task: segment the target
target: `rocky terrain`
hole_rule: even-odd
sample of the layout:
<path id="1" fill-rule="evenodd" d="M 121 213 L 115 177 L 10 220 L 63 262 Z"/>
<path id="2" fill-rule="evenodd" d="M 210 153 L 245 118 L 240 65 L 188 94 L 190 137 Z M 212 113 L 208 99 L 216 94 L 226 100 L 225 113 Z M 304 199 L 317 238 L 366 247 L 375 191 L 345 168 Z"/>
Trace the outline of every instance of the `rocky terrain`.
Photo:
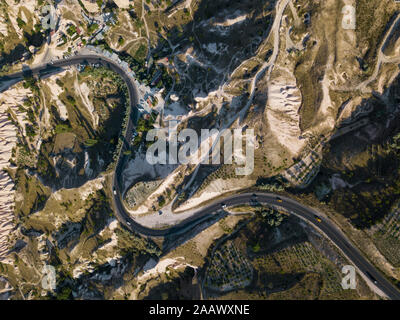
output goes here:
<path id="1" fill-rule="evenodd" d="M 375 0 L 240 0 L 134 1 L 59 1 L 56 10 L 58 29 L 52 34 L 40 24 L 43 1 L 5 0 L 0 5 L 0 75 L 77 53 L 87 44 L 115 53 L 135 73 L 139 86 L 141 107 L 151 109 L 147 115 L 139 118 L 121 177 L 125 204 L 136 221 L 150 227 L 172 225 L 189 216 L 196 207 L 221 195 L 253 187 L 263 190 L 285 192 L 329 212 L 339 225 L 353 230 L 367 230 L 362 239 L 368 247 L 380 253 L 387 272 L 394 279 L 399 279 L 398 258 L 389 248 L 398 241 L 398 236 L 385 222 L 396 221 L 399 196 L 399 72 L 400 52 L 398 4 Z M 119 76 L 101 66 L 79 65 L 41 79 L 28 77 L 0 94 L 0 296 L 7 298 L 110 299 L 161 297 L 166 294 L 155 279 L 160 273 L 172 293 L 179 278 L 184 283 L 190 297 L 199 297 L 197 269 L 206 261 L 213 241 L 233 231 L 234 223 L 227 228 L 223 223 L 205 228 L 206 233 L 212 231 L 209 239 L 200 234 L 197 249 L 203 253 L 190 261 L 180 251 L 193 244 L 189 239 L 177 246 L 174 254 L 157 263 L 165 245 L 158 239 L 149 239 L 130 233 L 118 223 L 112 212 L 110 183 L 127 102 L 126 86 Z M 254 129 L 255 169 L 250 175 L 239 177 L 234 173 L 239 164 L 210 166 L 202 164 L 150 165 L 145 160 L 149 145 L 145 138 L 149 129 L 169 127 L 183 129 Z M 43 264 L 55 265 L 59 275 L 56 292 L 50 293 L 37 287 Z M 294 292 L 306 282 L 330 281 L 307 269 L 298 271 L 300 278 L 287 279 Z M 343 28 L 343 5 L 355 6 L 356 29 Z M 317 255 L 314 242 L 300 245 L 313 257 Z M 253 225 L 246 236 L 263 232 Z M 271 288 L 262 287 L 266 293 L 280 295 Z M 230 244 L 221 254 L 233 255 Z M 246 248 L 258 248 L 250 241 Z M 363 290 L 358 296 L 371 296 Z M 299 248 L 291 243 L 289 247 L 295 251 Z"/>

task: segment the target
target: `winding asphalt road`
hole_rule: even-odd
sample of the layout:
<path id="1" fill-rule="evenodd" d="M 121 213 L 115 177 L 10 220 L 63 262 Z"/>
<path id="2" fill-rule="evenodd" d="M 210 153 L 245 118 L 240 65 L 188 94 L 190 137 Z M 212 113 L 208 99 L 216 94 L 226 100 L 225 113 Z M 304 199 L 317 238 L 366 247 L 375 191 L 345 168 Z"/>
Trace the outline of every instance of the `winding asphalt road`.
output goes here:
<path id="1" fill-rule="evenodd" d="M 319 230 L 329 238 L 359 270 L 366 277 L 390 299 L 396 300 L 400 300 L 400 293 L 397 288 L 385 278 L 364 256 L 332 222 L 321 216 L 314 210 L 292 199 L 274 194 L 255 192 L 257 193 L 244 193 L 231 196 L 213 203 L 195 213 L 193 217 L 171 228 L 160 230 L 150 229 L 138 224 L 127 215 L 124 214 L 125 218 L 125 223 L 129 223 L 128 228 L 132 230 L 149 236 L 160 237 L 164 237 L 172 235 L 178 235 L 185 232 L 190 226 L 194 227 L 199 223 L 211 217 L 221 210 L 223 205 L 229 206 L 240 205 L 250 205 L 256 203 L 283 207 L 290 212 L 306 221 L 312 226 Z"/>
<path id="2" fill-rule="evenodd" d="M 170 228 L 160 230 L 148 228 L 139 224 L 133 220 L 123 205 L 118 180 L 118 176 L 125 160 L 124 151 L 128 149 L 131 133 L 134 128 L 133 117 L 138 101 L 138 92 L 133 79 L 115 62 L 97 55 L 80 55 L 36 67 L 26 71 L 16 73 L 0 79 L 0 84 L 6 81 L 17 82 L 23 80 L 24 75 L 45 75 L 55 71 L 54 68 L 61 68 L 86 62 L 91 63 L 101 63 L 119 74 L 127 84 L 129 93 L 131 112 L 125 134 L 125 142 L 120 150 L 115 172 L 112 182 L 114 211 L 118 220 L 130 230 L 146 236 L 159 237 L 177 236 L 181 234 L 221 212 L 225 206 L 251 204 L 255 202 L 283 207 L 293 214 L 303 219 L 326 235 L 345 255 L 358 269 L 362 274 L 375 284 L 389 299 L 400 300 L 400 293 L 363 255 L 332 222 L 318 215 L 316 211 L 292 199 L 268 193 L 244 193 L 231 196 L 214 202 L 196 212 L 193 216 Z"/>

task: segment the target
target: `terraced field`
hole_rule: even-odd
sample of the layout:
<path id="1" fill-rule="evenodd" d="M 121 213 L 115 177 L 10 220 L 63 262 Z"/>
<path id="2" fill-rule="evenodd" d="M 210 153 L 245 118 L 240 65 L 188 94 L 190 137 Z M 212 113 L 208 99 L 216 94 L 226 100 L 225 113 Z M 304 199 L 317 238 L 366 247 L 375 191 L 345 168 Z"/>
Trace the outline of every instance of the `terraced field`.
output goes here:
<path id="1" fill-rule="evenodd" d="M 211 266 L 207 270 L 205 285 L 212 290 L 221 291 L 226 291 L 247 286 L 251 282 L 253 275 L 253 269 L 250 262 L 235 246 L 232 242 L 227 242 L 213 254 Z"/>
<path id="2" fill-rule="evenodd" d="M 373 235 L 375 243 L 383 255 L 396 267 L 400 267 L 400 252 L 398 249 L 400 245 L 400 208 L 397 207 L 385 217 L 382 223 L 377 226 L 377 230 Z"/>
<path id="3" fill-rule="evenodd" d="M 325 294 L 331 294 L 343 291 L 341 287 L 341 275 L 339 270 L 317 250 L 312 245 L 310 242 L 303 242 L 284 249 L 256 259 L 254 263 L 256 267 L 270 274 L 275 274 L 313 273 L 317 273 L 321 275 L 322 281 L 321 292 Z"/>

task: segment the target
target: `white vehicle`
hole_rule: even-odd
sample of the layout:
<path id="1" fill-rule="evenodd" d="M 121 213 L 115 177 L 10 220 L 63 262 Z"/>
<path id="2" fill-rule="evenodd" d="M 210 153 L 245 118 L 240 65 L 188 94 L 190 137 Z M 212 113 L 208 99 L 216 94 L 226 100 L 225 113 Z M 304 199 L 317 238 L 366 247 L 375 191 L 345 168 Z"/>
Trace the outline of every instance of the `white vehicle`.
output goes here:
<path id="1" fill-rule="evenodd" d="M 131 224 L 128 220 L 127 222 L 127 225 L 130 226 L 131 226 Z"/>
<path id="2" fill-rule="evenodd" d="M 116 189 L 114 187 L 113 189 L 113 194 L 116 195 L 117 195 Z"/>

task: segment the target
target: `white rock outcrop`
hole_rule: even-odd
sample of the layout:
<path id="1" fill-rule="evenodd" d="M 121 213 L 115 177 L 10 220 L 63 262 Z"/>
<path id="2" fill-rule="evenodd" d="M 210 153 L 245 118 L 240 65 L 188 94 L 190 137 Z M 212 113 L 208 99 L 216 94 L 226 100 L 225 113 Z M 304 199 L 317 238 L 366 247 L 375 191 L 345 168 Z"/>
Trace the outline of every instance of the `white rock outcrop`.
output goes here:
<path id="1" fill-rule="evenodd" d="M 295 83 L 291 83 L 282 79 L 276 79 L 269 84 L 268 91 L 268 104 L 266 113 L 267 117 L 267 120 L 272 132 L 280 144 L 286 147 L 292 154 L 296 154 L 303 148 L 305 144 L 304 140 L 300 140 L 299 137 L 301 135 L 299 110 L 301 106 L 301 94 Z"/>
<path id="2" fill-rule="evenodd" d="M 24 124 L 25 120 L 25 115 L 19 112 L 17 106 L 22 105 L 24 100 L 30 93 L 30 91 L 18 86 L 0 94 L 0 260 L 2 260 L 9 249 L 8 235 L 14 227 L 13 222 L 14 214 L 13 210 L 14 202 L 14 184 L 7 172 L 4 170 L 11 166 L 10 165 L 9 161 L 11 157 L 13 148 L 16 144 L 17 138 L 17 129 L 9 119 L 8 116 L 8 110 L 11 110 L 16 116 L 20 124 Z"/>

